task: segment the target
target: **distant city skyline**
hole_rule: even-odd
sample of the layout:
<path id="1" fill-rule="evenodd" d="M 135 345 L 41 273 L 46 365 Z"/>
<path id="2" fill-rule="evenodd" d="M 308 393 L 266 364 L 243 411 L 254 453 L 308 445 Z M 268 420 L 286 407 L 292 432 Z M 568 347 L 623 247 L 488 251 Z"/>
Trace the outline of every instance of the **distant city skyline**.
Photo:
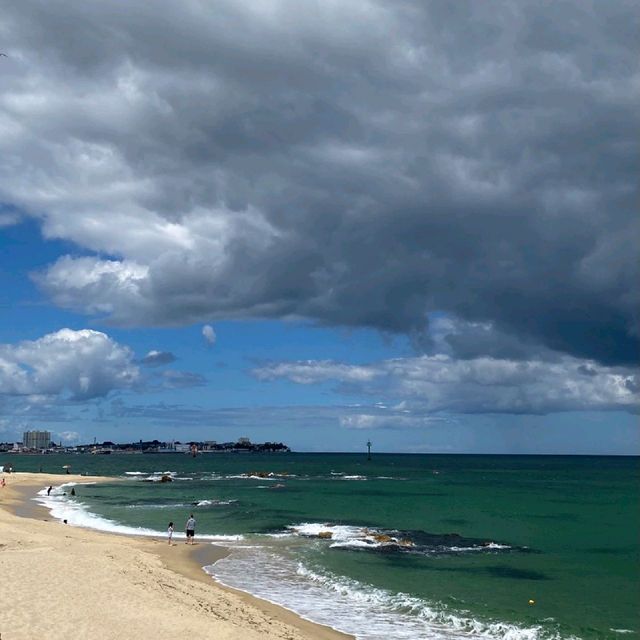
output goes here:
<path id="1" fill-rule="evenodd" d="M 639 77 L 634 6 L 622 2 L 537 5 L 518 3 L 388 3 L 347 0 L 341 3 L 225 2 L 206 5 L 166 2 L 161 13 L 151 5 L 13 5 L 5 7 L 0 82 L 0 441 L 21 441 L 26 430 L 50 430 L 55 442 L 162 440 L 276 440 L 298 451 L 365 451 L 369 439 L 375 452 L 639 454 L 639 257 L 637 114 Z"/>
<path id="2" fill-rule="evenodd" d="M 91 442 L 68 442 L 64 444 L 53 441 L 50 431 L 27 431 L 22 434 L 22 441 L 12 443 L 0 442 L 0 453 L 23 454 L 28 455 L 39 454 L 61 454 L 76 453 L 103 454 L 176 453 L 189 454 L 194 457 L 201 454 L 235 452 L 254 452 L 267 453 L 290 452 L 290 448 L 285 443 L 272 441 L 258 442 L 252 442 L 250 438 L 242 436 L 231 441 L 219 442 L 210 440 L 162 441 L 157 439 L 122 442 L 114 442 L 109 440 L 98 442 L 96 438 Z"/>

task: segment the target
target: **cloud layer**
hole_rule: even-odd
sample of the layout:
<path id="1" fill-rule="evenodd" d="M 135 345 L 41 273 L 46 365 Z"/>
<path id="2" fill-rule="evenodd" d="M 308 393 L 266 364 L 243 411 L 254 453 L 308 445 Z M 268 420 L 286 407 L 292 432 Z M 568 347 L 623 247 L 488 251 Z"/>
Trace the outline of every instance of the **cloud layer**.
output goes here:
<path id="1" fill-rule="evenodd" d="M 204 339 L 209 346 L 213 346 L 216 342 L 217 338 L 215 331 L 211 325 L 204 325 L 202 329 L 202 334 Z"/>
<path id="2" fill-rule="evenodd" d="M 255 368 L 254 375 L 263 380 L 287 379 L 300 384 L 338 383 L 342 392 L 383 398 L 389 403 L 397 403 L 389 409 L 394 413 L 373 416 L 365 414 L 349 418 L 344 426 L 364 429 L 368 420 L 373 426 L 382 422 L 395 422 L 398 426 L 422 420 L 431 412 L 536 414 L 563 411 L 592 410 L 636 410 L 640 404 L 640 379 L 633 371 L 600 366 L 595 363 L 564 357 L 555 362 L 520 361 L 482 357 L 460 361 L 441 355 L 392 359 L 367 365 L 351 365 L 329 361 L 282 362 Z M 387 409 L 386 404 L 377 409 Z"/>
<path id="3" fill-rule="evenodd" d="M 486 323 L 513 339 L 609 364 L 637 362 L 638 258 L 636 118 L 640 84 L 637 53 L 637 10 L 628 2 L 542 4 L 455 2 L 384 3 L 373 0 L 309 3 L 302 12 L 294 1 L 170 2 L 154 5 L 12 3 L 4 9 L 0 113 L 0 200 L 40 220 L 45 235 L 75 241 L 81 255 L 64 256 L 39 275 L 39 283 L 58 305 L 106 317 L 122 325 L 170 325 L 245 317 L 305 317 L 322 324 L 371 327 L 423 337 L 428 311 L 444 311 L 463 320 Z M 483 355 L 497 356 L 488 340 Z"/>

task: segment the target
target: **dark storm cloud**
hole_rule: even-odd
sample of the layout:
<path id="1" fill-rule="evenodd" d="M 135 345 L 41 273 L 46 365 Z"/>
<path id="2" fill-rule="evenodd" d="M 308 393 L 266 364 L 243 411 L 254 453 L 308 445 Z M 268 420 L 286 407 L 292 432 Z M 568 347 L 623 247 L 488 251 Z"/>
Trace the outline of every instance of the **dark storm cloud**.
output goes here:
<path id="1" fill-rule="evenodd" d="M 639 293 L 637 194 L 638 12 L 632 3 L 410 2 L 346 1 L 339 3 L 250 2 L 50 5 L 33 2 L 14 3 L 4 9 L 3 47 L 12 55 L 2 61 L 2 200 L 41 218 L 45 235 L 73 240 L 87 255 L 61 258 L 38 278 L 57 304 L 104 316 L 121 325 L 169 325 L 246 317 L 304 317 L 326 325 L 363 326 L 412 335 L 426 344 L 426 313 L 440 310 L 467 322 L 489 325 L 501 338 L 482 335 L 482 347 L 458 336 L 449 345 L 464 358 L 484 354 L 513 357 L 520 341 L 543 353 L 552 350 L 609 364 L 637 362 Z"/>

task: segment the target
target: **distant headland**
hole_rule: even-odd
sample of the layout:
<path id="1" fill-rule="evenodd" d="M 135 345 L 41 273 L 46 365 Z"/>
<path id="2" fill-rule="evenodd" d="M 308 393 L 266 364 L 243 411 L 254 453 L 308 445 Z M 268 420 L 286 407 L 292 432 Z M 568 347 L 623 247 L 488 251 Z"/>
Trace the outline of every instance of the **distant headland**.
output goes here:
<path id="1" fill-rule="evenodd" d="M 94 442 L 90 444 L 64 445 L 51 441 L 50 432 L 25 432 L 22 443 L 0 443 L 0 453 L 23 454 L 57 454 L 55 453 L 100 455 L 115 454 L 163 454 L 180 453 L 193 455 L 214 453 L 283 452 L 291 452 L 290 448 L 281 442 L 252 443 L 249 438 L 241 437 L 235 442 L 224 442 L 220 443 L 212 440 L 183 442 L 177 441 L 164 442 L 156 439 L 148 441 L 141 441 L 129 443 L 115 443 L 110 441 Z"/>

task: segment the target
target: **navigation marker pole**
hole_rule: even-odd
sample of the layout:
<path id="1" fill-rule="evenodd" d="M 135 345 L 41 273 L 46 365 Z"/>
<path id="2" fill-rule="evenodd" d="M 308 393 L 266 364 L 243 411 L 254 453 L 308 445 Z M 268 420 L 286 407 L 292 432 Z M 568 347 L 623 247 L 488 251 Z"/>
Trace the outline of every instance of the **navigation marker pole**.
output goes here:
<path id="1" fill-rule="evenodd" d="M 367 460 L 371 461 L 371 444 L 370 440 L 368 440 L 367 445 L 368 452 L 368 456 Z"/>

